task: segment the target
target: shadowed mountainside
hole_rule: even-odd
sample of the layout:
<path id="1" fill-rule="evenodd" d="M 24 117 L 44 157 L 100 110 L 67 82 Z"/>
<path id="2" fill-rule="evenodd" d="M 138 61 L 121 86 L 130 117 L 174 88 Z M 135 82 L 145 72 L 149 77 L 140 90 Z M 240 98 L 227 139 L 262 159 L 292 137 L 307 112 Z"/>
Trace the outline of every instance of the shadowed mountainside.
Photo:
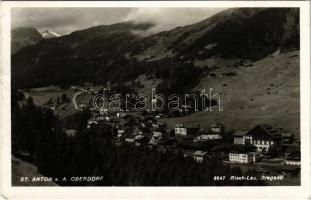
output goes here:
<path id="1" fill-rule="evenodd" d="M 139 24 L 131 21 L 110 25 L 105 25 L 74 32 L 70 35 L 43 41 L 36 45 L 27 47 L 12 56 L 12 83 L 18 87 L 35 87 L 53 84 L 77 84 L 85 82 L 105 83 L 109 81 L 120 82 L 125 81 L 119 76 L 124 76 L 120 72 L 125 71 L 131 75 L 131 79 L 134 80 L 145 71 L 149 62 L 158 61 L 165 62 L 169 65 L 168 61 L 180 64 L 192 64 L 211 58 L 258 60 L 263 58 L 278 49 L 284 51 L 295 49 L 299 49 L 299 9 L 291 8 L 238 8 L 226 10 L 195 24 L 176 28 L 170 31 L 163 32 L 147 37 L 142 37 L 136 32 L 146 30 L 153 25 L 148 23 Z M 136 65 L 143 65 L 137 70 Z"/>
<path id="2" fill-rule="evenodd" d="M 11 54 L 13 54 L 24 47 L 31 46 L 29 45 L 34 45 L 40 42 L 43 38 L 41 35 L 35 28 L 21 27 L 22 28 L 17 28 L 12 30 L 11 35 L 12 33 L 11 48 Z"/>

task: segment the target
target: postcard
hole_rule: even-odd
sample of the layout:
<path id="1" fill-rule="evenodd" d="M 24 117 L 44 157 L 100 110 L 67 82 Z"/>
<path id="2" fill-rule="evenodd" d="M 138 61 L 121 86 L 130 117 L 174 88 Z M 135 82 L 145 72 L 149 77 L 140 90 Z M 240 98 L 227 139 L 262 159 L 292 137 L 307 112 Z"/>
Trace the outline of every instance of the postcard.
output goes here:
<path id="1" fill-rule="evenodd" d="M 24 198 L 282 198 L 310 198 L 310 11 L 309 2 L 299 1 L 232 1 L 206 2 L 186 1 L 152 2 L 136 1 L 114 2 L 36 2 L 2 2 L 1 63 L 1 194 L 7 199 Z"/>

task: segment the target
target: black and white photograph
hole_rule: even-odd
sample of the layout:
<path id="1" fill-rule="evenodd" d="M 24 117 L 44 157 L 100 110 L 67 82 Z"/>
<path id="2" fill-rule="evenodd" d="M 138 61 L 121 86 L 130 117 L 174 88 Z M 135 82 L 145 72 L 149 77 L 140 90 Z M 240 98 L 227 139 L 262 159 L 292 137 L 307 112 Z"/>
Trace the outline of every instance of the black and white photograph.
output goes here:
<path id="1" fill-rule="evenodd" d="M 136 186 L 151 187 L 164 186 L 168 187 L 203 186 L 235 186 L 251 188 L 255 186 L 302 186 L 302 153 L 301 145 L 307 132 L 302 132 L 302 87 L 301 74 L 301 39 L 301 6 L 269 7 L 235 6 L 220 6 L 124 7 L 88 7 L 18 6 L 10 8 L 10 104 L 11 130 L 10 135 L 11 187 L 55 186 L 92 186 L 103 187 Z"/>

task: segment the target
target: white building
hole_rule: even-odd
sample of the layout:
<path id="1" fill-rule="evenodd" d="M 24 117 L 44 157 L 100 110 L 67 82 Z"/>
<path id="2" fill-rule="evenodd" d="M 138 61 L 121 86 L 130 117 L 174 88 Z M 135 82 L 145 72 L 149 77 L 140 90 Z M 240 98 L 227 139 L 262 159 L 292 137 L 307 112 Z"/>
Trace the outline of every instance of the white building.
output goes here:
<path id="1" fill-rule="evenodd" d="M 69 137 L 75 137 L 76 136 L 77 130 L 71 129 L 66 130 L 65 132 L 68 138 Z"/>
<path id="2" fill-rule="evenodd" d="M 301 161 L 299 160 L 287 160 L 286 158 L 285 163 L 286 165 L 299 166 L 301 165 Z"/>
<path id="3" fill-rule="evenodd" d="M 97 125 L 99 123 L 95 120 L 93 119 L 89 119 L 91 120 L 88 120 L 87 128 L 89 128 L 93 125 Z"/>
<path id="4" fill-rule="evenodd" d="M 203 135 L 198 136 L 193 140 L 194 142 L 203 141 L 218 140 L 222 139 L 222 136 L 218 134 L 205 134 Z"/>
<path id="5" fill-rule="evenodd" d="M 125 142 L 129 143 L 133 143 L 135 141 L 134 138 L 125 138 Z"/>
<path id="6" fill-rule="evenodd" d="M 270 147 L 274 145 L 274 141 L 268 140 L 253 140 L 252 144 L 256 147 L 258 152 L 266 152 L 268 151 Z"/>
<path id="7" fill-rule="evenodd" d="M 118 118 L 122 118 L 127 116 L 127 114 L 126 113 L 122 113 L 118 112 L 117 114 L 116 112 L 116 115 Z"/>
<path id="8" fill-rule="evenodd" d="M 100 115 L 107 115 L 108 113 L 108 109 L 106 108 L 101 108 L 99 111 Z"/>
<path id="9" fill-rule="evenodd" d="M 258 161 L 260 154 L 251 152 L 245 153 L 236 153 L 233 152 L 229 153 L 229 161 L 231 162 L 238 163 L 242 163 L 246 164 L 251 163 L 256 163 Z"/>
<path id="10" fill-rule="evenodd" d="M 55 111 L 56 109 L 56 107 L 55 106 L 51 106 L 49 107 L 51 111 L 52 110 Z"/>
<path id="11" fill-rule="evenodd" d="M 152 139 L 154 140 L 158 140 L 161 136 L 162 138 L 162 133 L 160 132 L 156 132 L 158 131 L 152 133 Z"/>
<path id="12" fill-rule="evenodd" d="M 118 138 L 122 137 L 122 136 L 125 132 L 125 130 L 123 129 L 118 129 L 117 132 L 117 137 L 120 137 Z"/>
<path id="13" fill-rule="evenodd" d="M 94 117 L 94 120 L 98 122 L 100 121 L 104 121 L 105 119 L 105 117 L 101 115 L 98 115 Z"/>
<path id="14" fill-rule="evenodd" d="M 193 135 L 197 134 L 197 133 L 200 129 L 199 127 L 195 126 L 187 126 L 187 127 L 182 124 L 176 124 L 175 129 L 175 135 L 180 135 L 184 136 L 189 135 Z"/>
<path id="15" fill-rule="evenodd" d="M 195 161 L 199 163 L 202 163 L 204 159 L 207 154 L 206 152 L 202 151 L 198 151 L 194 152 L 192 156 Z"/>
<path id="16" fill-rule="evenodd" d="M 86 106 L 86 104 L 81 104 L 83 103 L 79 104 L 79 108 L 85 108 Z"/>
<path id="17" fill-rule="evenodd" d="M 182 124 L 176 124 L 175 129 L 175 135 L 187 135 L 187 131 L 185 126 Z"/>
<path id="18" fill-rule="evenodd" d="M 257 126 L 256 126 L 251 130 L 247 133 L 242 131 L 239 131 L 234 134 L 234 144 L 243 145 L 252 145 L 256 147 L 256 151 L 259 152 L 266 152 L 268 151 L 270 147 L 275 145 L 279 142 L 281 142 L 281 136 L 276 130 L 271 127 L 267 125 L 259 125 Z"/>
<path id="19" fill-rule="evenodd" d="M 212 125 L 210 129 L 213 133 L 215 133 L 219 134 L 223 133 L 225 129 L 224 125 L 217 123 L 213 125 Z"/>

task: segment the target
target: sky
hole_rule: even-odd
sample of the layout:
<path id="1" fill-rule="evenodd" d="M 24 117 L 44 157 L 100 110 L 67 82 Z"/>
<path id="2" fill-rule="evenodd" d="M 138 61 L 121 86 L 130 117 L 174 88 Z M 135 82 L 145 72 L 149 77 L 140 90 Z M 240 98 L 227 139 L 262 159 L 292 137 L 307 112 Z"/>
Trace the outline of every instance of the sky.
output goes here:
<path id="1" fill-rule="evenodd" d="M 46 30 L 50 30 L 64 34 L 68 34 L 76 30 L 80 30 L 99 25 L 106 25 L 131 20 L 138 22 L 152 22 L 157 24 L 149 31 L 153 33 L 169 30 L 178 26 L 183 26 L 195 23 L 211 16 L 225 9 L 226 8 L 14 8 L 12 11 L 12 28 L 23 27 L 33 27 L 42 32 Z"/>

